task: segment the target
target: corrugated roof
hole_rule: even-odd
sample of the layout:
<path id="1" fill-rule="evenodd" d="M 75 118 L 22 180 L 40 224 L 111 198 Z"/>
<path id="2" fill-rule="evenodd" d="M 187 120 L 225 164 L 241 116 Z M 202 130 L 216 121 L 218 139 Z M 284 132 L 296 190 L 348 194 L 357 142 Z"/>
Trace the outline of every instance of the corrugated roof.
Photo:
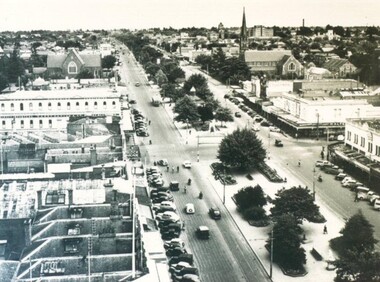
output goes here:
<path id="1" fill-rule="evenodd" d="M 244 54 L 246 63 L 247 62 L 269 62 L 278 61 L 282 60 L 285 55 L 290 56 L 292 55 L 291 50 L 271 50 L 267 51 L 267 50 L 262 51 L 258 50 L 246 50 Z"/>
<path id="2" fill-rule="evenodd" d="M 80 54 L 80 56 L 83 60 L 86 67 L 101 67 L 101 55 L 99 54 Z"/>
<path id="3" fill-rule="evenodd" d="M 47 67 L 50 68 L 61 68 L 64 61 L 67 56 L 66 54 L 49 54 L 47 58 Z"/>
<path id="4" fill-rule="evenodd" d="M 323 67 L 329 70 L 334 70 L 339 68 L 345 64 L 349 61 L 346 59 L 336 58 L 332 58 L 323 65 Z"/>
<path id="5" fill-rule="evenodd" d="M 71 49 L 69 53 L 63 54 L 48 54 L 47 61 L 47 67 L 50 68 L 61 68 L 63 63 L 67 57 L 71 54 L 74 54 L 78 59 L 81 63 L 88 67 L 101 67 L 101 55 L 99 54 L 88 54 L 80 53 L 76 50 L 75 49 Z"/>

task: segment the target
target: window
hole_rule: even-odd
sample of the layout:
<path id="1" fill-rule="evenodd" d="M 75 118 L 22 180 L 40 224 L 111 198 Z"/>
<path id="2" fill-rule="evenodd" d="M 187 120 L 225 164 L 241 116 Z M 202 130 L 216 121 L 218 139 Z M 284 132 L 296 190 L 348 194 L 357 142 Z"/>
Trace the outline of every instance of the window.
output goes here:
<path id="1" fill-rule="evenodd" d="M 365 147 L 365 138 L 363 137 L 361 137 L 361 142 L 360 143 L 361 147 Z"/>
<path id="2" fill-rule="evenodd" d="M 48 191 L 46 197 L 46 203 L 47 205 L 54 204 L 64 204 L 65 202 L 65 194 L 57 191 Z"/>
<path id="3" fill-rule="evenodd" d="M 52 120 L 50 119 L 48 120 L 49 128 L 52 128 Z"/>
<path id="4" fill-rule="evenodd" d="M 116 107 L 116 102 L 114 100 L 112 103 L 113 108 L 115 109 Z"/>
<path id="5" fill-rule="evenodd" d="M 34 126 L 33 120 L 30 120 L 30 128 L 33 128 Z"/>
<path id="6" fill-rule="evenodd" d="M 82 218 L 83 210 L 84 209 L 78 208 L 73 208 L 71 209 L 70 210 L 70 218 L 73 219 L 78 218 Z"/>
<path id="7" fill-rule="evenodd" d="M 23 103 L 20 103 L 20 111 L 23 111 L 24 109 Z"/>
<path id="8" fill-rule="evenodd" d="M 94 109 L 97 109 L 97 106 L 98 104 L 95 100 L 94 105 Z"/>
<path id="9" fill-rule="evenodd" d="M 347 140 L 350 141 L 351 141 L 351 132 L 349 131 L 347 131 Z"/>
<path id="10" fill-rule="evenodd" d="M 79 102 L 76 102 L 76 108 L 78 111 L 79 107 Z"/>
<path id="11" fill-rule="evenodd" d="M 106 109 L 107 107 L 107 102 L 105 100 L 103 103 L 103 109 Z"/>
<path id="12" fill-rule="evenodd" d="M 370 142 L 368 142 L 368 152 L 371 153 L 372 153 L 373 148 L 373 144 Z"/>
<path id="13" fill-rule="evenodd" d="M 85 109 L 88 110 L 88 102 L 86 100 L 85 105 Z"/>
<path id="14" fill-rule="evenodd" d="M 61 108 L 61 103 L 59 101 L 57 104 L 58 110 L 62 109 Z"/>
<path id="15" fill-rule="evenodd" d="M 24 128 L 24 120 L 21 120 L 20 123 L 21 128 Z"/>
<path id="16" fill-rule="evenodd" d="M 375 149 L 376 147 L 376 153 L 375 151 L 376 156 L 380 156 L 380 146 L 376 145 Z"/>
<path id="17" fill-rule="evenodd" d="M 33 103 L 29 103 L 29 110 L 32 111 L 33 111 Z"/>
<path id="18" fill-rule="evenodd" d="M 358 144 L 358 135 L 356 134 L 354 134 L 354 143 L 357 144 Z"/>
<path id="19" fill-rule="evenodd" d="M 78 224 L 74 225 L 76 226 L 70 227 L 68 229 L 67 235 L 71 236 L 75 235 L 79 235 L 81 234 L 80 231 L 80 225 Z"/>
<path id="20" fill-rule="evenodd" d="M 2 128 L 5 129 L 6 125 L 6 124 L 5 120 L 2 120 Z"/>
<path id="21" fill-rule="evenodd" d="M 42 111 L 42 105 L 41 101 L 38 105 L 40 111 L 41 109 Z"/>
<path id="22" fill-rule="evenodd" d="M 291 62 L 288 67 L 288 70 L 291 71 L 295 71 L 296 69 L 296 68 L 295 64 Z"/>
<path id="23" fill-rule="evenodd" d="M 73 61 L 71 61 L 68 65 L 68 73 L 71 74 L 77 74 L 77 66 L 75 62 Z"/>
<path id="24" fill-rule="evenodd" d="M 43 128 L 43 120 L 39 120 L 39 128 Z"/>
<path id="25" fill-rule="evenodd" d="M 50 101 L 48 104 L 48 109 L 51 110 L 52 105 Z"/>
<path id="26" fill-rule="evenodd" d="M 14 111 L 14 105 L 15 104 L 11 103 L 11 111 Z"/>
<path id="27" fill-rule="evenodd" d="M 77 242 L 71 241 L 67 241 L 65 242 L 64 251 L 66 253 L 77 253 L 79 252 L 78 247 L 79 243 Z"/>
<path id="28" fill-rule="evenodd" d="M 5 107 L 3 102 L 1 105 L 1 110 L 4 111 Z"/>
<path id="29" fill-rule="evenodd" d="M 70 102 L 67 102 L 67 109 L 70 110 L 71 109 L 71 105 Z"/>

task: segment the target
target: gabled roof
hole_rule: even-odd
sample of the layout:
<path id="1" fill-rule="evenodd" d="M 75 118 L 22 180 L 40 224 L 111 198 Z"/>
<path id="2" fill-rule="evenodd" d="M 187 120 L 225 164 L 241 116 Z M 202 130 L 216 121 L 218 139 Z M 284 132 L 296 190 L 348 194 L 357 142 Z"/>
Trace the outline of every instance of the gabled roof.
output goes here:
<path id="1" fill-rule="evenodd" d="M 85 65 L 87 67 L 101 67 L 101 55 L 99 54 L 86 54 L 80 53 L 76 50 L 75 49 L 71 49 L 69 53 L 63 54 L 48 54 L 47 61 L 47 67 L 50 68 L 61 68 L 65 60 L 69 55 L 71 53 L 75 55 L 81 63 Z"/>
<path id="2" fill-rule="evenodd" d="M 66 54 L 49 54 L 47 57 L 47 67 L 50 68 L 61 68 L 64 61 L 67 56 Z"/>
<path id="3" fill-rule="evenodd" d="M 84 61 L 84 65 L 88 67 L 101 67 L 101 55 L 99 54 L 80 54 L 80 56 L 83 60 Z"/>
<path id="4" fill-rule="evenodd" d="M 246 63 L 247 62 L 271 62 L 275 61 L 277 62 L 283 59 L 284 56 L 291 56 L 291 50 L 266 50 L 262 51 L 258 50 L 246 50 L 244 54 Z"/>
<path id="5" fill-rule="evenodd" d="M 331 70 L 339 68 L 348 62 L 348 63 L 350 62 L 346 59 L 337 58 L 333 58 L 326 62 L 323 66 L 325 68 Z"/>

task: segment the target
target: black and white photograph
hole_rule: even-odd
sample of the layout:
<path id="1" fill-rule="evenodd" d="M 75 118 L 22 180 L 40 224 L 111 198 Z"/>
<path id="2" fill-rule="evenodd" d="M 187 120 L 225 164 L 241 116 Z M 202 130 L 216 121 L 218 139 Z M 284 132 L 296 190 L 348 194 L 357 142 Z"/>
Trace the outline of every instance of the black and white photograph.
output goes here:
<path id="1" fill-rule="evenodd" d="M 0 0 L 0 282 L 380 282 L 380 2 L 375 0 L 79 0 Z"/>

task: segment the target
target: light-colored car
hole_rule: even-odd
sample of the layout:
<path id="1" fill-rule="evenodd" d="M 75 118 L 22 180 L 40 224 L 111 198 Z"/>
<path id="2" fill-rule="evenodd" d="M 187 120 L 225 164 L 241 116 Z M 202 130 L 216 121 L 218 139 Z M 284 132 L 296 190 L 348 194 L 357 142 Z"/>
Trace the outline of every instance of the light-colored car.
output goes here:
<path id="1" fill-rule="evenodd" d="M 376 199 L 374 202 L 374 209 L 379 210 L 380 210 L 380 199 Z"/>
<path id="2" fill-rule="evenodd" d="M 157 213 L 155 219 L 161 221 L 169 221 L 176 222 L 180 220 L 180 218 L 175 212 L 171 211 L 166 211 L 162 213 Z"/>
<path id="3" fill-rule="evenodd" d="M 348 176 L 344 178 L 341 182 L 342 186 L 345 182 L 352 180 L 355 180 L 351 177 Z"/>
<path id="4" fill-rule="evenodd" d="M 185 212 L 188 214 L 194 214 L 195 212 L 195 208 L 193 203 L 187 203 L 185 206 Z"/>
<path id="5" fill-rule="evenodd" d="M 281 132 L 281 130 L 275 126 L 269 126 L 269 131 L 274 132 Z"/>
<path id="6" fill-rule="evenodd" d="M 317 160 L 315 164 L 316 167 L 322 167 L 326 165 L 330 165 L 331 163 L 329 161 L 321 160 Z"/>
<path id="7" fill-rule="evenodd" d="M 183 166 L 186 168 L 191 168 L 192 165 L 190 161 L 188 160 L 187 160 L 183 162 Z"/>
<path id="8" fill-rule="evenodd" d="M 258 132 L 256 131 L 260 131 L 260 126 L 258 124 L 254 124 L 252 127 L 252 130 Z"/>

